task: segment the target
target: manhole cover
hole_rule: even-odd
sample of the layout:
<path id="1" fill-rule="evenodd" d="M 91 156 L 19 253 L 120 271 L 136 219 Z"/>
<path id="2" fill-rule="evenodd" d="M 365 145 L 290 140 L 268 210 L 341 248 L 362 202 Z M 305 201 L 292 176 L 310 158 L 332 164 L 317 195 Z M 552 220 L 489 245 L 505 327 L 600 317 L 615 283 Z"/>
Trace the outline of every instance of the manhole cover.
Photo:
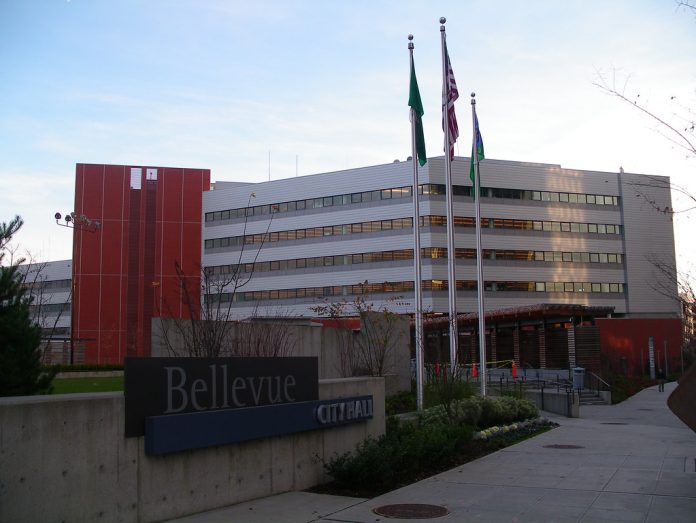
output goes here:
<path id="1" fill-rule="evenodd" d="M 442 517 L 450 513 L 445 507 L 436 505 L 424 504 L 394 504 L 392 505 L 387 505 L 375 508 L 373 512 L 379 515 L 390 518 L 407 519 L 426 519 Z"/>
<path id="2" fill-rule="evenodd" d="M 585 448 L 585 447 L 577 445 L 567 444 L 552 444 L 550 445 L 545 445 L 544 448 L 563 449 L 580 449 Z"/>
<path id="3" fill-rule="evenodd" d="M 599 424 L 612 425 L 628 425 L 628 423 L 622 422 L 602 422 Z"/>

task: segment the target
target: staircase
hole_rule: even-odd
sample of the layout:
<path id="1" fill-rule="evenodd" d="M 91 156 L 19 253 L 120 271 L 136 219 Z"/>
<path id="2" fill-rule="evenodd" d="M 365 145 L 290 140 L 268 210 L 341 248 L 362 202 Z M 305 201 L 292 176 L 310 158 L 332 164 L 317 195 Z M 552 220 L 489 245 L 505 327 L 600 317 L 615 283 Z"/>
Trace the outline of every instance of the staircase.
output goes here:
<path id="1" fill-rule="evenodd" d="M 597 391 L 593 390 L 586 389 L 582 389 L 580 392 L 580 405 L 607 405 L 606 401 L 599 395 Z"/>

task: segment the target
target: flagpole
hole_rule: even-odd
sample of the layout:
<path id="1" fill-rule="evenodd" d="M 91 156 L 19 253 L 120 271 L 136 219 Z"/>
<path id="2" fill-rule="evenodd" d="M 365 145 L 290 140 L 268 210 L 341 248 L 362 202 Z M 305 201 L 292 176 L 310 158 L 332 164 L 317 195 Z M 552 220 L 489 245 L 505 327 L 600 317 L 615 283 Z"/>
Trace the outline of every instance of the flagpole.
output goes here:
<path id="1" fill-rule="evenodd" d="M 424 359 L 423 348 L 423 322 L 422 311 L 423 311 L 420 237 L 418 181 L 418 165 L 416 139 L 416 113 L 412 106 L 410 110 L 413 177 L 413 184 L 412 188 L 413 202 L 414 259 L 415 320 L 415 340 L 417 408 L 420 412 L 423 408 Z M 410 58 L 411 74 L 414 75 L 413 68 L 413 35 L 408 35 L 408 46 Z"/>
<path id="2" fill-rule="evenodd" d="M 452 373 L 456 371 L 458 338 L 456 272 L 456 250 L 454 236 L 453 189 L 451 170 L 450 143 L 449 98 L 448 63 L 445 28 L 446 18 L 441 16 L 440 23 L 443 76 L 443 90 L 442 95 L 445 154 L 445 161 L 447 229 L 448 285 L 450 365 Z"/>
<path id="3" fill-rule="evenodd" d="M 487 372 L 486 363 L 486 340 L 484 299 L 485 283 L 483 275 L 483 263 L 481 233 L 480 190 L 480 164 L 477 143 L 479 133 L 477 123 L 475 93 L 471 92 L 471 101 L 473 130 L 472 159 L 476 173 L 474 191 L 475 201 L 476 237 L 477 269 L 478 320 L 479 343 L 480 383 L 481 396 L 486 396 L 486 377 Z"/>

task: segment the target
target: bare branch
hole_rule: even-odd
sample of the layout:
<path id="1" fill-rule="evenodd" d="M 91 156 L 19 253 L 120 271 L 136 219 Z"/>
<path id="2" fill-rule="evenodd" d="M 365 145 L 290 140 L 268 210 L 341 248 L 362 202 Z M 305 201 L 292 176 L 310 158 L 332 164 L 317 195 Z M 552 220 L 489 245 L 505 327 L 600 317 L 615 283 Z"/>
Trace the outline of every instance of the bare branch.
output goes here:
<path id="1" fill-rule="evenodd" d="M 694 121 L 685 120 L 689 122 L 685 128 L 680 129 L 638 102 L 638 94 L 635 100 L 631 100 L 626 94 L 626 89 L 628 77 L 624 86 L 620 91 L 616 86 L 615 73 L 613 76 L 611 86 L 608 82 L 605 76 L 599 71 L 597 71 L 598 82 L 594 82 L 595 85 L 608 95 L 614 96 L 626 103 L 634 107 L 651 119 L 657 122 L 666 133 L 658 131 L 670 141 L 687 152 L 691 156 L 696 156 L 696 141 L 694 138 Z M 676 97 L 671 97 L 672 101 Z"/>

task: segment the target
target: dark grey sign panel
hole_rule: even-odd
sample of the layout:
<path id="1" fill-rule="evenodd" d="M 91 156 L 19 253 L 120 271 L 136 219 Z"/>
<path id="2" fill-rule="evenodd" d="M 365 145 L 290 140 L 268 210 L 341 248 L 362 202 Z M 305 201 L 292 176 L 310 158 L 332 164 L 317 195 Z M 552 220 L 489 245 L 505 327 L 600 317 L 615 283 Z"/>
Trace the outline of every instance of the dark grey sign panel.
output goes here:
<path id="1" fill-rule="evenodd" d="M 148 455 L 162 455 L 187 450 L 196 449 L 318 429 L 326 428 L 364 421 L 373 417 L 373 399 L 372 395 L 328 400 L 299 402 L 238 409 L 214 410 L 181 414 L 148 417 L 146 421 L 145 450 Z"/>
<path id="2" fill-rule="evenodd" d="M 125 412 L 125 437 L 132 437 L 145 435 L 145 419 L 150 416 L 166 416 L 240 409 L 259 406 L 311 401 L 318 399 L 318 365 L 316 357 L 298 357 L 276 358 L 253 357 L 249 358 L 126 358 L 124 378 Z"/>

